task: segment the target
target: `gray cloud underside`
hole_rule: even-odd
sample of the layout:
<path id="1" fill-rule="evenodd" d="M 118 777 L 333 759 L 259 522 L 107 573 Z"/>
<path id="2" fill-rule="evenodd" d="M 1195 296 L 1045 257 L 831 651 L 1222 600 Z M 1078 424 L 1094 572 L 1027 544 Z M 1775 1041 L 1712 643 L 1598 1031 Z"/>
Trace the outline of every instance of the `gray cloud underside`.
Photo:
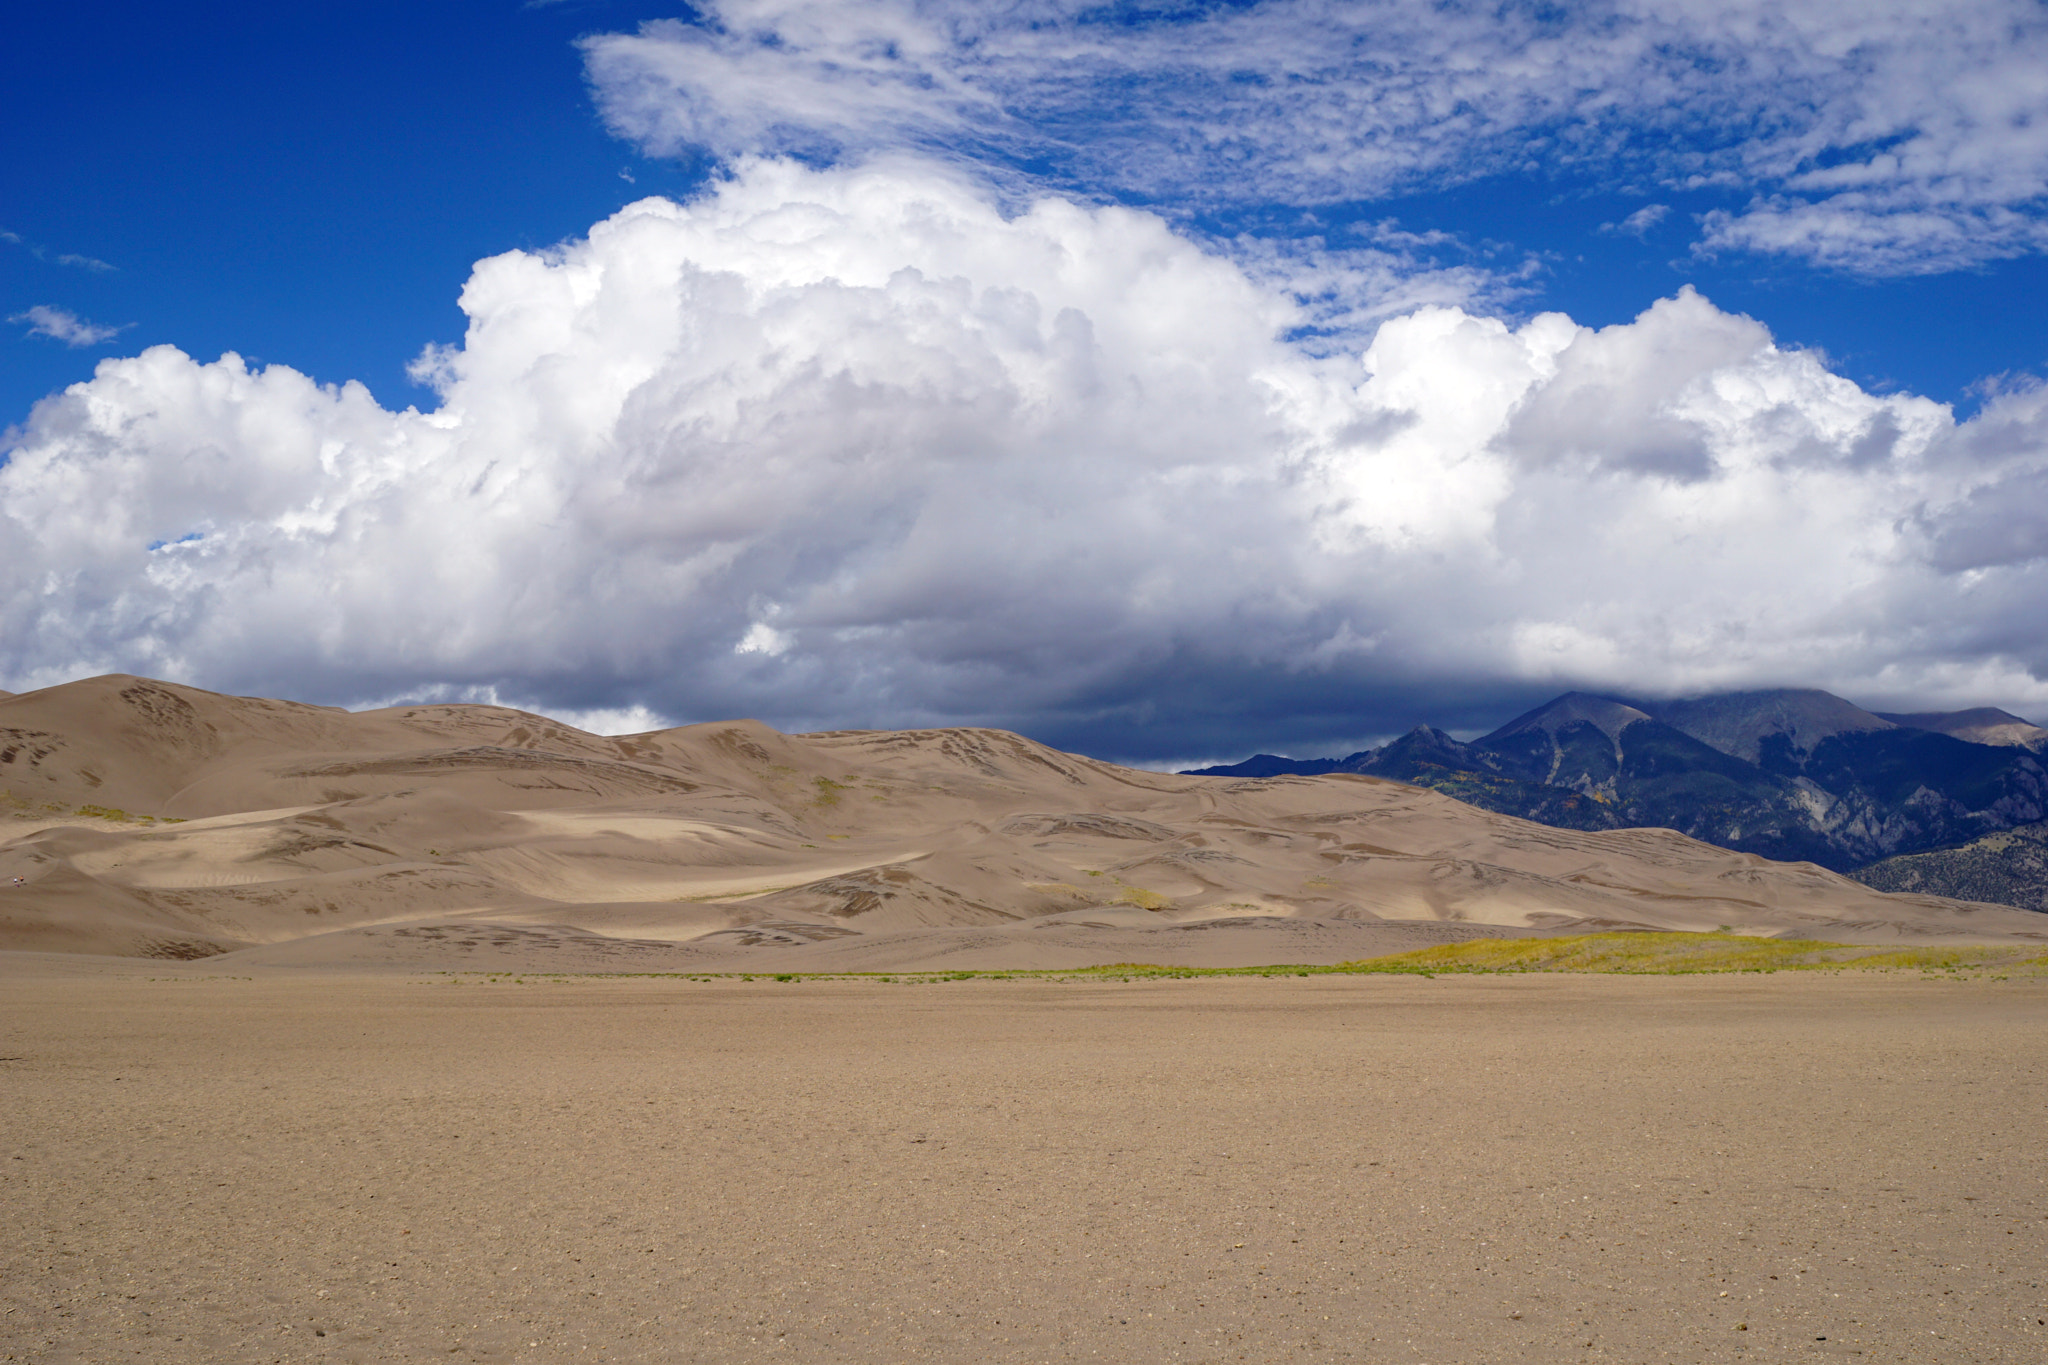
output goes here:
<path id="1" fill-rule="evenodd" d="M 2048 701 L 2048 648 L 2038 627 L 2048 522 L 2048 393 L 2009 392 L 1965 424 L 1925 398 L 1871 394 L 1689 291 L 1598 332 L 1549 313 L 1517 327 L 1452 305 L 1415 307 L 1380 324 L 1363 353 L 1320 354 L 1287 340 L 1302 317 L 1294 297 L 1144 213 L 1044 198 L 1007 215 L 984 189 L 921 162 L 823 170 L 755 160 L 690 204 L 647 199 L 560 248 L 481 261 L 463 292 L 465 342 L 421 357 L 442 398 L 435 412 L 386 410 L 365 389 L 153 347 L 38 405 L 0 467 L 0 651 L 11 690 L 117 668 L 238 690 L 356 703 L 404 695 L 496 696 L 572 714 L 611 708 L 616 725 L 751 714 L 791 728 L 994 721 L 1119 757 L 1202 757 L 1280 741 L 1340 743 L 1426 718 L 1444 723 L 1566 685 L 1651 692 L 1808 682 L 1899 709 L 1991 701 L 2024 710 Z"/>

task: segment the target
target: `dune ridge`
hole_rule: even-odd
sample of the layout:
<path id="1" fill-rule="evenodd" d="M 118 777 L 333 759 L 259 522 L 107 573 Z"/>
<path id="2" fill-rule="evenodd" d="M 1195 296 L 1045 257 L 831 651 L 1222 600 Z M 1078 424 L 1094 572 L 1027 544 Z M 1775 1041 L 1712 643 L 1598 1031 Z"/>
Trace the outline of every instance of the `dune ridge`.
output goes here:
<path id="1" fill-rule="evenodd" d="M 1199 965 L 1342 961 L 1479 937 L 1621 929 L 1718 930 L 1862 943 L 2048 941 L 2048 918 L 2006 907 L 1875 891 L 1810 864 L 1778 864 L 1659 830 L 1567 831 L 1479 810 L 1433 792 L 1359 774 L 1227 779 L 1140 771 L 1054 750 L 1005 731 L 962 729 L 786 735 L 747 719 L 607 738 L 509 707 L 427 704 L 356 713 L 116 675 L 0 699 L 0 950 L 233 960 L 273 966 L 510 967 L 548 964 L 562 970 L 874 970 L 1075 966 L 1117 960 Z"/>

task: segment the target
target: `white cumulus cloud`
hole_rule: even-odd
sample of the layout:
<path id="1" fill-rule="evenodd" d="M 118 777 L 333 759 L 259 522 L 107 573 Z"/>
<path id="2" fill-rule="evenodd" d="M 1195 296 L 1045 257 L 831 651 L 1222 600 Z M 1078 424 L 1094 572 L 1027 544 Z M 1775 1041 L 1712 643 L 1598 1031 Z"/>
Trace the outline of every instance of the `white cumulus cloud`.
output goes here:
<path id="1" fill-rule="evenodd" d="M 828 170 L 754 160 L 689 203 L 643 200 L 562 247 L 483 260 L 462 292 L 466 339 L 421 360 L 441 395 L 435 411 L 387 410 L 366 389 L 154 347 L 44 401 L 14 434 L 0 478 L 0 651 L 10 689 L 113 668 L 327 701 L 483 693 L 564 713 L 689 719 L 750 713 L 792 727 L 988 720 L 1123 756 L 1229 753 L 1279 715 L 1334 736 L 1431 716 L 1456 695 L 1571 685 L 1664 690 L 1809 681 L 1871 700 L 2048 702 L 2048 650 L 2036 626 L 2048 527 L 2048 396 L 2021 389 L 1965 425 L 1925 398 L 1871 394 L 1690 291 L 1604 330 L 1549 313 L 1516 325 L 1447 303 L 1418 305 L 1379 324 L 1362 353 L 1304 348 L 1296 297 L 1142 212 L 1046 197 L 1008 208 L 951 172 L 904 160 Z"/>

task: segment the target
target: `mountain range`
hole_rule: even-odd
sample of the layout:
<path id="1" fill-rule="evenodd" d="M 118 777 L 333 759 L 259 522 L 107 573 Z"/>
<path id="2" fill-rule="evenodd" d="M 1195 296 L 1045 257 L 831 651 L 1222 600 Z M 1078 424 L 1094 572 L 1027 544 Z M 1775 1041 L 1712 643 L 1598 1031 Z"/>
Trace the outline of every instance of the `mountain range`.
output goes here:
<path id="1" fill-rule="evenodd" d="M 1809 861 L 1881 887 L 1980 899 L 1995 884 L 1999 902 L 2048 911 L 2048 869 L 2038 868 L 2039 838 L 1992 838 L 2048 819 L 2048 730 L 1994 707 L 1942 713 L 1879 713 L 1814 689 L 1771 689 L 1659 702 L 1568 692 L 1470 743 L 1423 725 L 1384 746 L 1337 759 L 1295 760 L 1262 753 L 1240 764 L 1192 770 L 1194 775 L 1236 777 L 1357 773 L 1428 787 L 1489 810 L 1574 830 L 1666 827 L 1716 845 L 1780 860 Z M 1891 860 L 1918 856 L 1910 869 Z"/>

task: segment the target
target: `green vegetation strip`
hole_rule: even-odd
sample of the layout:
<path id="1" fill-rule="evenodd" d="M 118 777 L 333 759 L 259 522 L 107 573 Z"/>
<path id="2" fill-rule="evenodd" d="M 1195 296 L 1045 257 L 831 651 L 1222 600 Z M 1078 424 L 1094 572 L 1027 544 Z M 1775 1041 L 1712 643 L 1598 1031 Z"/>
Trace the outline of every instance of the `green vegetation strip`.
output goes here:
<path id="1" fill-rule="evenodd" d="M 18 819 L 54 818 L 61 819 L 73 816 L 119 823 L 186 823 L 185 818 L 130 813 L 121 809 L 88 804 L 73 808 L 58 802 L 34 802 L 9 793 L 0 793 L 0 810 Z"/>
<path id="2" fill-rule="evenodd" d="M 591 973 L 517 972 L 441 973 L 450 977 L 479 976 L 497 984 L 591 976 L 756 981 L 864 980 L 890 984 L 931 984 L 976 980 L 1122 981 L 1219 977 L 1304 977 L 1326 975 L 1420 975 L 1555 973 L 1658 975 L 1779 972 L 1912 971 L 1948 977 L 2048 977 L 2048 953 L 2031 947 L 1940 947 L 1894 948 L 1750 937 L 1721 933 L 1621 932 L 1545 938 L 1482 939 L 1332 965 L 1287 964 L 1244 967 L 1186 967 L 1144 963 L 1118 963 L 1068 969 L 864 972 L 745 972 Z"/>

